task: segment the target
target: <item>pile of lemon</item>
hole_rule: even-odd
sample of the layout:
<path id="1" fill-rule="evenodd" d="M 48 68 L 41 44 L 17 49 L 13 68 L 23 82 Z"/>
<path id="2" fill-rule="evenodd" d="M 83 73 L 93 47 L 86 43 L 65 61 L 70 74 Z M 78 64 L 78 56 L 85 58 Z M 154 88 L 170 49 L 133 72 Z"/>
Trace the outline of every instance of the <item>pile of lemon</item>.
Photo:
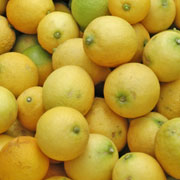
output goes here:
<path id="1" fill-rule="evenodd" d="M 53 0 L 0 0 L 0 180 L 176 180 L 180 179 L 180 30 L 180 0 Z"/>

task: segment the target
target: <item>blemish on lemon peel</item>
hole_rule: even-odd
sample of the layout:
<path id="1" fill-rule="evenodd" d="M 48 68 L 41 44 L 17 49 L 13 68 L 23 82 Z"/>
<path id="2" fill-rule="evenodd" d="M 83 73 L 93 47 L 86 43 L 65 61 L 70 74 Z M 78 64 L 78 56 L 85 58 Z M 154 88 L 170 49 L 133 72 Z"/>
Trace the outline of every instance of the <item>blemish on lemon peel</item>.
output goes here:
<path id="1" fill-rule="evenodd" d="M 162 0 L 162 5 L 163 7 L 167 7 L 168 5 L 168 0 Z"/>
<path id="2" fill-rule="evenodd" d="M 160 127 L 164 124 L 164 122 L 158 119 L 154 118 L 151 119 Z"/>
<path id="3" fill-rule="evenodd" d="M 73 131 L 75 134 L 79 134 L 80 130 L 81 129 L 77 126 L 74 126 Z"/>
<path id="4" fill-rule="evenodd" d="M 88 35 L 85 39 L 85 41 L 86 45 L 90 45 L 94 42 L 94 38 L 91 34 L 89 37 Z"/>
<path id="5" fill-rule="evenodd" d="M 61 33 L 58 31 L 57 30 L 54 34 L 54 38 L 59 39 L 61 37 Z"/>
<path id="6" fill-rule="evenodd" d="M 180 38 L 176 38 L 176 41 L 177 45 L 180 45 Z"/>
<path id="7" fill-rule="evenodd" d="M 128 154 L 124 156 L 124 160 L 126 160 L 130 159 L 133 155 L 129 153 L 130 154 Z"/>
<path id="8" fill-rule="evenodd" d="M 27 97 L 26 100 L 27 102 L 31 102 L 32 100 L 32 98 L 31 97 Z"/>
<path id="9" fill-rule="evenodd" d="M 125 11 L 129 11 L 131 8 L 130 4 L 125 3 L 125 4 L 122 5 L 122 7 Z"/>
<path id="10" fill-rule="evenodd" d="M 111 146 L 109 146 L 108 150 L 109 154 L 113 154 L 114 152 L 114 148 Z"/>
<path id="11" fill-rule="evenodd" d="M 128 100 L 129 102 L 128 95 L 125 93 L 123 93 L 119 92 L 118 94 L 117 92 L 116 98 L 117 102 L 121 105 L 127 104 Z"/>

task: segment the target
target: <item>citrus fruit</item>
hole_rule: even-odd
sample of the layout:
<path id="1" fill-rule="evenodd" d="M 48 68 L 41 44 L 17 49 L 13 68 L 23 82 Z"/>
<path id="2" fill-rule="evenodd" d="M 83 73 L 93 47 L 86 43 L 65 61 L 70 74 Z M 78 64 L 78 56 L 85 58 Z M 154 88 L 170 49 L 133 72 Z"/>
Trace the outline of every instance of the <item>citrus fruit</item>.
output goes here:
<path id="1" fill-rule="evenodd" d="M 53 71 L 48 77 L 44 84 L 43 89 L 43 103 L 46 110 L 47 110 L 56 106 L 66 106 L 74 108 L 81 112 L 83 115 L 87 113 L 91 107 L 93 102 L 94 96 L 94 85 L 92 80 L 89 75 L 85 70 L 78 66 L 72 65 L 67 65 Z"/>
<path id="2" fill-rule="evenodd" d="M 6 12 L 9 21 L 17 30 L 26 34 L 36 34 L 37 32 L 37 27 L 41 19 L 49 13 L 55 10 L 53 9 L 55 8 L 52 0 L 22 0 L 24 1 L 16 0 L 9 0 L 7 5 Z"/>
<path id="3" fill-rule="evenodd" d="M 54 176 L 52 177 L 51 177 L 47 179 L 44 180 L 72 180 L 64 176 Z"/>
<path id="4" fill-rule="evenodd" d="M 31 131 L 22 126 L 22 125 L 18 119 L 16 119 L 13 123 L 8 129 L 5 133 L 6 134 L 13 137 L 24 136 L 32 136 L 32 137 L 34 136 L 34 132 Z"/>
<path id="5" fill-rule="evenodd" d="M 42 179 L 45 175 L 48 169 L 49 164 L 49 160 L 40 150 L 35 139 L 36 138 L 26 136 L 26 137 L 22 136 L 20 137 L 15 138 L 8 143 L 4 146 L 0 153 L 0 179 L 7 180 L 37 180 L 42 180 Z"/>
<path id="6" fill-rule="evenodd" d="M 38 26 L 37 33 L 38 31 L 38 40 L 41 46 L 50 53 L 52 53 L 54 48 L 55 48 L 60 44 L 66 40 L 69 39 L 79 37 L 79 29 L 76 23 L 71 14 L 70 14 L 63 12 L 56 11 L 56 12 L 51 13 L 44 17 L 40 22 Z"/>
<path id="7" fill-rule="evenodd" d="M 2 54 L 6 52 L 10 51 L 13 46 L 15 42 L 16 37 L 15 33 L 11 28 L 6 17 L 0 15 L 0 28 L 1 26 L 0 31 L 0 54 Z"/>
<path id="8" fill-rule="evenodd" d="M 0 0 L 0 5 L 1 3 L 0 10 L 0 15 L 4 14 L 6 9 L 6 7 L 8 0 Z"/>
<path id="9" fill-rule="evenodd" d="M 38 121 L 41 116 L 45 111 L 43 106 L 42 97 L 42 87 L 35 86 L 30 88 L 29 88 L 24 91 L 19 95 L 17 99 L 18 105 L 18 118 L 22 125 L 26 128 L 32 131 L 34 131 L 36 130 L 36 126 Z"/>
<path id="10" fill-rule="evenodd" d="M 175 0 L 176 9 L 176 13 L 175 22 L 176 27 L 180 28 L 180 1 L 179 0 Z"/>
<path id="11" fill-rule="evenodd" d="M 42 151 L 49 157 L 55 160 L 63 161 L 70 160 L 79 156 L 83 152 L 85 147 L 87 144 L 89 136 L 89 131 L 87 122 L 83 115 L 78 111 L 72 108 L 68 107 L 55 107 L 45 112 L 40 118 L 37 124 L 36 135 L 36 139 L 37 137 L 38 144 Z"/>
<path id="12" fill-rule="evenodd" d="M 157 1 L 151 0 L 151 6 L 149 12 L 145 18 L 143 19 L 142 23 L 148 31 L 150 33 L 157 33 L 161 31 L 165 30 L 169 28 L 173 22 L 175 18 L 176 13 L 176 9 L 174 0 L 155 0 Z"/>
<path id="13" fill-rule="evenodd" d="M 175 118 L 176 117 L 180 117 L 180 110 L 179 112 L 180 106 L 180 98 L 179 100 L 180 94 L 180 80 L 176 80 L 176 81 L 161 84 L 160 92 L 160 96 L 159 100 L 157 104 L 157 111 L 164 115 L 165 116 L 169 119 Z"/>
<path id="14" fill-rule="evenodd" d="M 35 86 L 38 84 L 38 70 L 35 64 L 26 56 L 22 54 L 14 52 L 9 52 L 1 55 L 0 56 L 0 85 L 5 87 L 11 91 L 16 97 L 26 89 L 30 87 Z"/>
<path id="15" fill-rule="evenodd" d="M 119 116 L 112 111 L 106 104 L 104 98 L 102 98 L 96 97 L 92 106 L 92 107 L 85 117 L 86 117 L 89 127 L 90 133 L 94 133 L 101 134 L 106 136 L 112 140 L 116 146 L 118 151 L 121 151 L 126 144 L 126 139 L 128 126 L 127 121 L 126 119 Z"/>
<path id="16" fill-rule="evenodd" d="M 177 179 L 180 179 L 180 163 L 179 165 L 180 157 L 180 150 L 179 152 L 180 144 L 180 140 L 179 136 L 180 132 L 180 119 L 179 117 L 170 120 L 162 125 L 156 136 L 155 147 L 155 154 L 157 159 L 167 174 Z"/>
<path id="17" fill-rule="evenodd" d="M 149 40 L 150 40 L 150 36 L 148 32 L 145 28 L 141 23 L 136 23 L 138 24 L 134 24 L 133 27 L 136 33 L 138 40 L 138 46 L 137 50 L 135 54 L 131 60 L 130 62 L 141 62 L 142 60 L 143 52 L 144 48 Z"/>
<path id="18" fill-rule="evenodd" d="M 1 150 L 7 143 L 13 139 L 13 137 L 3 134 L 1 134 L 0 137 L 0 152 Z"/>
<path id="19" fill-rule="evenodd" d="M 159 164 L 156 159 L 147 154 L 139 152 L 129 152 L 131 153 L 127 153 L 120 157 L 120 158 L 116 163 L 114 167 L 112 176 L 112 180 L 129 180 L 133 179 L 142 180 L 166 180 L 166 177 L 163 171 L 163 170 Z"/>
<path id="20" fill-rule="evenodd" d="M 121 0 L 123 1 L 115 0 L 109 0 L 108 3 L 108 5 L 110 12 L 113 16 L 117 16 L 122 18 L 126 20 L 131 24 L 133 24 L 137 23 L 141 21 L 145 18 L 148 13 L 150 8 L 151 2 L 150 0 Z"/>
<path id="21" fill-rule="evenodd" d="M 160 92 L 160 85 L 158 80 L 156 76 L 151 69 L 144 65 L 139 63 L 128 63 L 120 66 L 116 68 L 110 73 L 106 79 L 104 87 L 104 94 L 105 100 L 108 106 L 116 113 L 123 117 L 130 118 L 135 118 L 141 116 L 142 116 L 148 113 L 154 108 L 158 101 Z"/>
<path id="22" fill-rule="evenodd" d="M 71 14 L 71 11 L 70 10 L 63 1 L 59 1 L 61 2 L 56 2 L 54 3 L 55 7 L 55 11 L 59 11 L 64 12 Z"/>
<path id="23" fill-rule="evenodd" d="M 27 56 L 34 62 L 38 69 L 39 76 L 39 80 L 38 85 L 42 86 L 44 83 L 44 82 L 51 72 L 53 71 L 52 66 L 52 61 L 51 57 L 52 58 L 50 54 L 43 49 L 40 45 L 35 45 L 33 46 L 32 46 L 24 50 L 23 53 L 24 54 Z"/>
<path id="24" fill-rule="evenodd" d="M 169 120 L 164 116 L 159 113 L 155 112 L 151 112 L 140 118 L 133 119 L 130 121 L 130 125 L 128 131 L 127 137 L 128 140 L 128 144 L 130 151 L 135 152 L 143 152 L 152 156 L 155 156 L 154 151 L 155 138 L 158 131 L 163 124 Z"/>
<path id="25" fill-rule="evenodd" d="M 160 82 L 168 82 L 176 80 L 180 77 L 180 65 L 179 67 L 180 59 L 180 33 L 176 31 L 170 30 L 169 30 L 158 33 L 150 39 L 150 40 L 146 45 L 144 49 L 143 56 L 143 63 L 153 70 L 157 76 Z"/>
<path id="26" fill-rule="evenodd" d="M 64 163 L 54 164 L 50 163 L 47 173 L 45 177 L 45 178 L 49 178 L 55 176 L 66 176 L 66 174 L 64 168 Z"/>
<path id="27" fill-rule="evenodd" d="M 133 56 L 136 52 L 138 43 L 137 38 L 135 31 L 129 23 L 123 19 L 118 17 L 112 16 L 103 16 L 95 19 L 90 23 L 84 32 L 83 39 L 84 50 L 90 59 L 97 64 L 102 66 L 113 67 L 117 66 L 123 63 L 130 61 Z"/>
<path id="28" fill-rule="evenodd" d="M 76 65 L 81 67 L 85 69 L 91 77 L 93 80 L 95 84 L 97 84 L 105 80 L 105 79 L 110 72 L 110 69 L 108 68 L 99 66 L 90 60 L 84 51 L 82 38 L 75 38 L 67 40 L 58 46 L 53 54 L 52 58 L 53 68 L 56 69 L 63 66 L 68 65 Z"/>
<path id="29" fill-rule="evenodd" d="M 14 47 L 13 45 L 13 50 L 14 52 L 18 52 L 22 53 L 25 49 L 31 46 L 38 44 L 37 36 L 36 35 L 22 34 L 18 36 L 17 37 Z"/>
<path id="30" fill-rule="evenodd" d="M 71 4 L 71 8 L 72 14 L 74 18 L 77 22 L 79 25 L 82 31 L 86 28 L 89 23 L 94 19 L 101 16 L 107 15 L 109 14 L 108 5 L 108 0 L 85 0 L 87 1 L 81 0 L 73 0 Z"/>
<path id="31" fill-rule="evenodd" d="M 116 147 L 112 141 L 110 139 L 103 135 L 97 134 L 90 134 L 88 144 L 85 149 L 82 155 L 70 161 L 65 161 L 65 170 L 68 176 L 74 180 L 111 180 L 112 170 L 115 164 L 118 159 L 118 152 Z"/>
<path id="32" fill-rule="evenodd" d="M 0 97 L 1 101 L 0 102 L 0 134 L 8 130 L 8 129 L 15 120 L 16 120 L 18 109 L 17 103 L 15 98 L 13 94 L 7 89 L 1 86 L 0 87 Z"/>

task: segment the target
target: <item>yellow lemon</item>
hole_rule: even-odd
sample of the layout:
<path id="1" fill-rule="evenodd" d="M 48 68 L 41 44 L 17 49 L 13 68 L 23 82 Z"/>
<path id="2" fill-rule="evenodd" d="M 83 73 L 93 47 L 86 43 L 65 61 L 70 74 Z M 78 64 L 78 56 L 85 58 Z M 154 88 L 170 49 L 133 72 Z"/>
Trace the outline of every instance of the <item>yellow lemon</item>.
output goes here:
<path id="1" fill-rule="evenodd" d="M 174 0 L 155 0 L 157 1 L 151 0 L 151 6 L 149 12 L 142 22 L 142 23 L 148 31 L 150 33 L 157 33 L 161 31 L 165 30 L 169 28 L 173 22 L 175 18 L 176 13 L 176 9 Z"/>
<path id="2" fill-rule="evenodd" d="M 38 70 L 35 64 L 26 56 L 22 54 L 14 52 L 9 52 L 1 55 L 0 56 L 0 85 L 5 87 L 11 91 L 16 97 L 26 89 L 30 87 L 35 86 L 38 84 Z"/>
<path id="3" fill-rule="evenodd" d="M 54 3 L 55 7 L 55 11 L 59 11 L 64 12 L 71 14 L 71 11 L 70 10 L 63 1 L 59 1 L 61 2 L 56 2 Z"/>
<path id="4" fill-rule="evenodd" d="M 38 69 L 39 79 L 38 85 L 42 86 L 44 83 L 44 82 L 51 72 L 53 71 L 52 66 L 52 59 L 51 55 L 47 52 L 39 45 L 36 45 L 32 46 L 24 50 L 23 53 L 24 54 L 30 58 L 36 65 Z"/>
<path id="5" fill-rule="evenodd" d="M 52 177 L 51 177 L 47 179 L 44 180 L 72 180 L 64 176 L 54 176 Z"/>
<path id="6" fill-rule="evenodd" d="M 112 171 L 115 164 L 118 159 L 118 152 L 116 147 L 112 141 L 110 139 L 103 135 L 97 134 L 90 134 L 88 144 L 85 149 L 82 155 L 70 161 L 65 161 L 65 170 L 68 176 L 74 180 L 110 180 L 112 175 Z"/>
<path id="7" fill-rule="evenodd" d="M 0 179 L 7 180 L 42 180 L 42 179 L 45 175 L 48 169 L 49 164 L 49 160 L 40 150 L 38 146 L 35 138 L 26 136 L 26 137 L 23 136 L 12 139 L 9 143 L 4 146 L 0 153 Z"/>
<path id="8" fill-rule="evenodd" d="M 54 11 L 55 8 L 52 0 L 25 0 L 21 1 L 17 0 L 9 0 L 7 5 L 6 12 L 9 21 L 17 30 L 26 34 L 36 34 L 37 32 L 37 27 L 41 19 L 49 13 L 53 11 Z"/>
<path id="9" fill-rule="evenodd" d="M 0 105 L 0 134 L 8 130 L 8 129 L 13 123 L 16 119 L 18 110 L 18 106 L 15 98 L 13 94 L 7 89 L 1 86 L 0 87 L 0 100 L 1 98 Z"/>
<path id="10" fill-rule="evenodd" d="M 113 67 L 114 67 L 123 63 L 130 61 L 137 49 L 138 43 L 137 37 L 135 31 L 131 25 L 128 22 L 121 18 L 113 16 L 104 16 L 96 18 L 92 21 L 84 31 L 83 40 L 84 49 L 90 59 L 97 64 L 102 66 Z"/>
<path id="11" fill-rule="evenodd" d="M 68 65 L 77 65 L 85 69 L 89 74 L 93 80 L 95 84 L 97 84 L 105 80 L 105 79 L 110 72 L 110 69 L 108 68 L 99 66 L 89 59 L 85 52 L 84 51 L 82 38 L 75 38 L 67 40 L 58 46 L 53 54 L 52 58 L 53 68 L 56 69 L 63 66 Z"/>
<path id="12" fill-rule="evenodd" d="M 35 86 L 27 89 L 20 94 L 17 99 L 18 105 L 18 118 L 22 125 L 26 128 L 32 131 L 34 131 L 36 130 L 36 126 L 38 121 L 41 116 L 45 111 L 43 106 L 42 97 L 42 87 Z"/>
<path id="13" fill-rule="evenodd" d="M 114 167 L 112 176 L 112 180 L 156 180 L 166 180 L 166 177 L 163 171 L 163 170 L 159 164 L 156 159 L 147 154 L 139 152 L 129 152 L 131 153 L 127 153 L 120 157 L 120 158 L 116 163 Z"/>
<path id="14" fill-rule="evenodd" d="M 175 22 L 176 27 L 180 28 L 180 1 L 179 0 L 175 0 L 176 9 L 176 13 Z"/>
<path id="15" fill-rule="evenodd" d="M 54 48 L 55 48 L 60 44 L 66 40 L 69 39 L 79 37 L 79 29 L 76 23 L 71 14 L 66 13 L 64 12 L 60 12 L 56 11 L 56 12 L 51 13 L 44 17 L 40 22 L 38 26 L 37 32 L 38 34 L 38 40 L 41 46 L 50 53 L 52 53 Z"/>
<path id="16" fill-rule="evenodd" d="M 179 67 L 180 61 L 180 34 L 178 31 L 168 30 L 156 34 L 156 35 L 152 37 L 145 47 L 144 49 L 143 56 L 143 63 L 153 70 L 157 76 L 160 82 L 168 82 L 176 80 L 180 77 L 180 65 Z"/>
<path id="17" fill-rule="evenodd" d="M 128 131 L 128 144 L 130 151 L 135 152 L 143 152 L 152 156 L 155 156 L 154 151 L 155 138 L 158 131 L 163 124 L 169 120 L 164 116 L 159 113 L 155 112 L 151 112 L 146 115 L 142 117 L 134 119 L 133 118 L 130 122 L 130 125 Z"/>
<path id="18" fill-rule="evenodd" d="M 0 152 L 1 150 L 7 143 L 13 139 L 13 137 L 3 134 L 1 134 L 0 137 Z"/>
<path id="19" fill-rule="evenodd" d="M 0 54 L 2 54 L 11 50 L 15 42 L 16 37 L 15 33 L 11 28 L 6 17 L 0 15 L 0 28 L 1 26 L 0 31 Z"/>
<path id="20" fill-rule="evenodd" d="M 150 7 L 151 0 L 120 0 L 122 1 L 116 0 L 109 0 L 108 3 L 108 5 L 110 12 L 113 16 L 117 16 L 122 18 L 126 20 L 131 24 L 133 24 L 137 23 L 141 21 L 145 18 L 149 11 Z"/>
<path id="21" fill-rule="evenodd" d="M 165 116 L 169 119 L 175 118 L 176 117 L 180 117 L 180 110 L 179 112 L 180 106 L 180 98 L 179 100 L 180 94 L 180 80 L 176 80 L 176 81 L 161 84 L 160 92 L 160 96 L 159 100 L 157 104 L 157 111 Z"/>
<path id="22" fill-rule="evenodd" d="M 0 10 L 0 15 L 4 14 L 6 9 L 6 7 L 8 0 L 0 0 L 0 5 L 1 3 Z"/>
<path id="23" fill-rule="evenodd" d="M 45 177 L 45 178 L 49 178 L 53 176 L 66 176 L 66 174 L 64 168 L 64 163 L 54 164 L 50 163 L 47 173 Z"/>
<path id="24" fill-rule="evenodd" d="M 150 40 L 150 36 L 148 32 L 145 28 L 141 23 L 136 23 L 138 24 L 134 24 L 133 27 L 136 33 L 138 40 L 138 46 L 137 50 L 135 54 L 131 60 L 131 62 L 141 62 L 142 60 L 142 59 L 144 48 L 149 40 Z"/>
<path id="25" fill-rule="evenodd" d="M 104 99 L 96 97 L 92 106 L 92 107 L 86 116 L 85 116 L 87 120 L 89 125 L 90 133 L 95 133 L 104 135 L 111 139 L 114 143 L 119 151 L 121 151 L 124 147 L 126 144 L 127 131 L 128 127 L 127 121 L 126 119 L 119 116 L 112 111 L 106 104 Z"/>
<path id="26" fill-rule="evenodd" d="M 91 107 L 93 102 L 94 96 L 94 85 L 92 80 L 89 75 L 85 70 L 78 66 L 72 65 L 68 65 L 60 68 L 52 72 L 48 77 L 44 84 L 43 89 L 43 103 L 46 110 L 47 110 L 56 106 L 68 106 L 76 109 L 82 113 L 83 115 L 87 113 Z"/>
<path id="27" fill-rule="evenodd" d="M 104 94 L 105 100 L 109 107 L 116 113 L 123 117 L 131 118 L 135 118 L 141 116 L 142 116 L 148 113 L 154 108 L 158 101 L 160 92 L 160 85 L 158 80 L 156 76 L 152 70 L 146 66 L 142 64 L 138 63 L 127 63 L 116 68 L 109 74 L 105 82 L 104 89 Z"/>
<path id="28" fill-rule="evenodd" d="M 179 117 L 170 120 L 162 125 L 156 136 L 155 147 L 155 154 L 157 159 L 161 165 L 164 169 L 166 173 L 177 179 L 180 179 L 180 163 L 179 165 L 180 157 L 180 153 L 179 149 L 180 145 L 180 137 L 179 139 L 180 133 L 180 119 Z"/>
<path id="29" fill-rule="evenodd" d="M 18 36 L 17 37 L 14 47 L 13 45 L 13 47 L 12 51 L 16 52 L 20 52 L 21 53 L 26 49 L 29 47 L 30 47 L 34 45 L 38 44 L 37 36 L 36 35 L 22 34 Z"/>
<path id="30" fill-rule="evenodd" d="M 68 107 L 55 107 L 45 112 L 40 118 L 37 124 L 36 135 L 36 139 L 37 137 L 38 144 L 42 151 L 49 157 L 55 160 L 63 161 L 70 160 L 77 157 L 81 154 L 83 153 L 84 149 L 87 144 L 89 136 L 89 131 L 87 122 L 83 115 L 78 111 L 72 108 Z"/>

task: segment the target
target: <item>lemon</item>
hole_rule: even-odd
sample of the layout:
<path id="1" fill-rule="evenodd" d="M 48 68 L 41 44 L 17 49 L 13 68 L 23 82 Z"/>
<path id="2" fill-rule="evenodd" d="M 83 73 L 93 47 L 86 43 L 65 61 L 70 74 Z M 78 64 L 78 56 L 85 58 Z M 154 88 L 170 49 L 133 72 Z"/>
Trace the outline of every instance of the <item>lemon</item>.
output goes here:
<path id="1" fill-rule="evenodd" d="M 73 0 L 71 4 L 71 8 L 72 14 L 73 16 L 80 26 L 81 30 L 83 31 L 92 20 L 96 18 L 102 16 L 107 15 L 109 14 L 108 5 L 108 0 L 85 0 L 87 1 L 81 0 Z"/>
<path id="2" fill-rule="evenodd" d="M 6 17 L 0 15 L 0 28 L 1 26 L 0 31 L 0 54 L 6 53 L 7 52 L 11 50 L 15 42 L 16 38 L 15 32 L 12 30 L 9 24 L 7 19 L 6 18 Z"/>
<path id="3" fill-rule="evenodd" d="M 11 91 L 16 97 L 20 95 L 24 90 L 30 87 L 35 86 L 38 84 L 38 78 L 39 78 L 38 74 L 38 70 L 35 64 L 26 56 L 20 53 L 13 52 L 9 52 L 1 55 L 0 56 L 0 85 L 5 87 Z"/>
<path id="4" fill-rule="evenodd" d="M 128 22 L 121 18 L 113 16 L 103 16 L 95 19 L 90 23 L 84 32 L 83 37 L 84 50 L 90 59 L 97 64 L 102 66 L 113 67 L 117 66 L 123 63 L 130 61 L 137 49 L 138 43 L 137 37 L 135 31 L 131 25 Z"/>
<path id="5" fill-rule="evenodd" d="M 38 69 L 39 79 L 38 85 L 42 86 L 44 83 L 44 82 L 53 70 L 52 67 L 52 59 L 51 55 L 47 52 L 39 45 L 35 45 L 33 46 L 32 46 L 24 50 L 23 53 L 24 54 L 30 58 L 36 65 Z"/>
<path id="6" fill-rule="evenodd" d="M 12 50 L 12 51 L 16 52 L 20 52 L 21 53 L 26 49 L 29 47 L 33 46 L 34 45 L 38 44 L 37 36 L 36 35 L 22 34 L 18 36 L 17 37 L 17 38 Z"/>
<path id="7" fill-rule="evenodd" d="M 142 23 L 148 31 L 150 33 L 157 33 L 165 30 L 169 28 L 173 22 L 175 18 L 176 13 L 176 9 L 174 0 L 155 0 L 157 1 L 151 0 L 151 6 L 149 11 L 147 15 L 143 20 Z"/>
<path id="8" fill-rule="evenodd" d="M 4 146 L 0 153 L 0 179 L 7 180 L 37 180 L 42 180 L 42 179 L 45 175 L 48 169 L 49 164 L 49 160 L 40 150 L 38 146 L 35 138 L 26 136 L 26 137 L 23 136 L 12 139 L 9 143 Z"/>
<path id="9" fill-rule="evenodd" d="M 115 0 L 109 0 L 108 3 L 108 5 L 110 12 L 113 16 L 117 16 L 122 18 L 126 20 L 131 24 L 135 24 L 141 21 L 145 18 L 148 13 L 150 8 L 151 2 L 150 0 L 121 0 L 123 1 Z"/>
<path id="10" fill-rule="evenodd" d="M 38 40 L 41 46 L 50 53 L 53 53 L 53 49 L 63 42 L 68 39 L 79 37 L 79 29 L 76 23 L 71 14 L 70 14 L 63 12 L 56 11 L 56 12 L 51 13 L 44 17 L 40 22 L 37 30 Z"/>
<path id="11" fill-rule="evenodd" d="M 89 131 L 87 122 L 83 115 L 78 111 L 72 108 L 68 107 L 55 107 L 45 112 L 40 118 L 37 124 L 36 134 L 36 138 L 39 146 L 42 151 L 43 152 L 49 157 L 55 160 L 61 161 L 65 161 L 73 159 L 77 157 L 81 154 L 83 153 L 84 149 L 88 142 L 89 135 Z"/>
<path id="12" fill-rule="evenodd" d="M 152 156 L 155 156 L 154 148 L 155 142 L 155 138 L 158 131 L 163 124 L 169 120 L 164 116 L 159 113 L 155 112 L 151 112 L 140 118 L 133 119 L 130 121 L 130 125 L 128 131 L 127 137 L 128 141 L 128 144 L 130 151 L 135 152 L 143 152 Z"/>
<path id="13" fill-rule="evenodd" d="M 45 111 L 43 106 L 42 97 L 42 87 L 35 86 L 30 88 L 29 88 L 24 91 L 19 95 L 17 99 L 18 105 L 18 118 L 22 125 L 26 128 L 32 131 L 34 131 L 36 130 L 36 126 L 38 121 L 41 116 Z"/>
<path id="14" fill-rule="evenodd" d="M 8 135 L 2 134 L 0 136 L 0 152 L 1 150 L 7 143 L 13 139 L 14 138 Z"/>
<path id="15" fill-rule="evenodd" d="M 91 78 L 87 72 L 82 68 L 78 66 L 72 65 L 68 65 L 57 69 L 50 74 L 44 84 L 43 89 L 43 103 L 46 110 L 58 106 L 66 106 L 74 108 L 81 112 L 84 115 L 88 112 L 92 105 L 94 97 L 94 84 Z"/>
<path id="16" fill-rule="evenodd" d="M 111 139 L 114 143 L 119 151 L 121 151 L 124 147 L 126 145 L 126 141 L 128 126 L 127 121 L 126 119 L 121 117 L 116 114 L 109 108 L 105 102 L 104 98 L 100 98 L 96 97 L 92 106 L 92 107 L 85 117 L 87 119 L 90 131 L 90 133 L 95 133 L 104 135 Z"/>
<path id="17" fill-rule="evenodd" d="M 179 163 L 180 159 L 180 153 L 179 149 L 180 145 L 180 141 L 179 137 L 180 131 L 180 119 L 179 117 L 170 120 L 162 125 L 156 136 L 155 147 L 155 154 L 157 159 L 167 174 L 177 179 L 180 179 L 180 167 Z"/>
<path id="18" fill-rule="evenodd" d="M 7 89 L 1 86 L 0 87 L 0 100 L 1 98 L 0 105 L 0 133 L 2 133 L 8 130 L 8 129 L 13 123 L 16 119 L 18 110 L 18 106 L 15 98 L 13 94 Z"/>
<path id="19" fill-rule="evenodd" d="M 180 102 L 179 104 L 180 98 L 179 100 L 180 92 L 180 80 L 176 80 L 176 81 L 161 84 L 160 92 L 160 96 L 159 100 L 157 104 L 157 108 L 156 108 L 158 112 L 159 112 L 165 116 L 169 119 L 175 118 L 176 117 L 180 117 L 180 110 L 179 112 L 180 106 Z"/>
<path id="20" fill-rule="evenodd" d="M 97 84 L 105 80 L 107 76 L 110 72 L 110 69 L 106 67 L 103 67 L 99 66 L 90 60 L 84 51 L 82 38 L 75 38 L 67 40 L 58 46 L 53 54 L 52 58 L 53 68 L 56 69 L 66 65 L 77 65 L 85 69 L 91 77 L 93 80 L 95 84 Z"/>
<path id="21" fill-rule="evenodd" d="M 180 34 L 178 31 L 169 30 L 158 33 L 150 39 L 150 40 L 146 45 L 144 49 L 143 56 L 143 63 L 153 70 L 158 78 L 160 82 L 168 82 L 176 80 L 180 77 L 180 65 L 179 67 L 180 61 Z"/>
<path id="22" fill-rule="evenodd" d="M 110 180 L 112 175 L 112 171 L 115 164 L 118 159 L 118 152 L 116 147 L 112 141 L 110 139 L 103 135 L 97 134 L 90 134 L 89 140 L 87 145 L 82 155 L 70 161 L 65 161 L 65 170 L 68 176 L 74 180 Z"/>
<path id="23" fill-rule="evenodd" d="M 160 85 L 158 80 L 156 76 L 152 70 L 146 66 L 142 64 L 138 63 L 128 63 L 126 64 L 120 65 L 120 66 L 116 68 L 110 73 L 106 79 L 104 87 L 104 94 L 105 100 L 109 107 L 116 113 L 123 117 L 130 118 L 135 118 L 141 116 L 142 116 L 148 113 L 154 108 L 158 101 L 160 92 Z"/>
<path id="24" fill-rule="evenodd" d="M 41 19 L 47 14 L 55 10 L 54 4 L 52 0 L 25 0 L 21 1 L 17 0 L 9 0 L 7 5 L 6 12 L 9 21 L 17 30 L 26 34 L 36 34 L 37 32 L 37 27 Z"/>
<path id="25" fill-rule="evenodd" d="M 131 153 L 127 153 L 120 157 L 120 158 L 116 163 L 114 167 L 112 176 L 112 180 L 134 180 L 132 179 L 139 180 L 166 180 L 166 177 L 163 171 L 163 170 L 159 164 L 156 159 L 147 154 L 139 152 L 129 152 Z"/>

